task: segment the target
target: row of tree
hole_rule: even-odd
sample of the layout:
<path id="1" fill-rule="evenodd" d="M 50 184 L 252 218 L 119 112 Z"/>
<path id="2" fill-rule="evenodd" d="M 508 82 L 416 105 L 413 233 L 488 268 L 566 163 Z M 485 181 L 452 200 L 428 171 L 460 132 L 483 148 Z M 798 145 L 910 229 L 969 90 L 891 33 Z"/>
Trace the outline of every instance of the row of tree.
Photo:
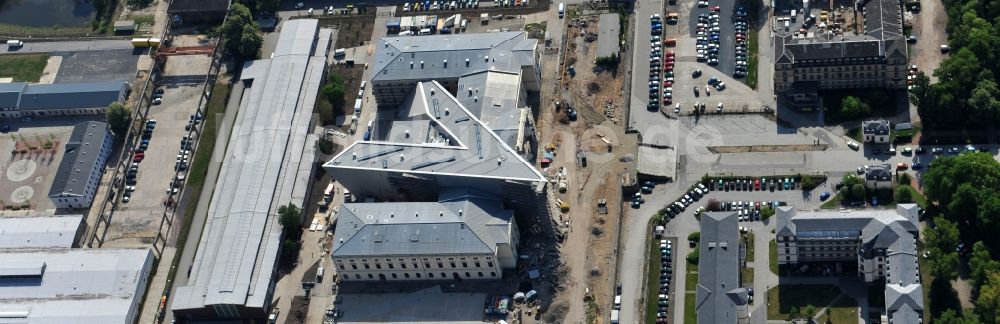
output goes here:
<path id="1" fill-rule="evenodd" d="M 968 257 L 969 279 L 972 285 L 973 300 L 976 307 L 974 312 L 959 313 L 955 311 L 944 311 L 936 321 L 943 323 L 1000 323 L 1000 262 L 993 257 L 1000 246 L 1000 241 L 995 234 L 1000 228 L 1000 172 L 1000 164 L 987 153 L 969 153 L 953 157 L 943 157 L 935 160 L 931 165 L 930 171 L 924 175 L 924 191 L 929 201 L 937 202 L 943 214 L 934 218 L 931 227 L 924 234 L 926 250 L 929 254 L 928 263 L 932 275 L 937 280 L 949 281 L 957 278 L 960 260 L 959 251 L 969 247 L 958 248 L 962 242 L 973 242 Z"/>
<path id="2" fill-rule="evenodd" d="M 948 33 L 953 54 L 944 60 L 934 72 L 939 81 L 932 85 L 928 77 L 921 72 L 916 77 L 911 98 L 918 106 L 918 112 L 926 128 L 965 128 L 969 125 L 987 125 L 1000 121 L 1000 92 L 996 77 L 1000 70 L 1000 29 L 1000 0 L 944 0 L 949 18 Z"/>

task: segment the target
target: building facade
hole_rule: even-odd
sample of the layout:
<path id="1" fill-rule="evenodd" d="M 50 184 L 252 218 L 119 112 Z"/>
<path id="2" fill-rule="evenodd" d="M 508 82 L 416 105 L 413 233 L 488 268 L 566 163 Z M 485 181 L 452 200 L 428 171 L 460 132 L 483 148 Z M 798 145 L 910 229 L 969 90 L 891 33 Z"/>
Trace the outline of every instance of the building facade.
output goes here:
<path id="1" fill-rule="evenodd" d="M 83 122 L 75 126 L 69 140 L 65 145 L 65 152 L 58 168 L 48 196 L 56 208 L 88 208 L 92 204 L 104 170 L 105 165 L 112 149 L 113 137 L 106 123 L 96 122 Z"/>
<path id="2" fill-rule="evenodd" d="M 863 121 L 861 127 L 864 139 L 864 142 L 868 143 L 883 144 L 888 144 L 890 141 L 890 133 L 891 129 L 889 121 L 882 119 L 877 120 Z"/>
<path id="3" fill-rule="evenodd" d="M 869 210 L 846 212 L 798 212 L 792 207 L 781 207 L 776 211 L 777 223 L 776 233 L 778 266 L 799 266 L 817 262 L 840 263 L 851 263 L 856 265 L 858 278 L 870 284 L 881 282 L 885 284 L 886 311 L 884 315 L 889 323 L 921 323 L 923 308 L 922 292 L 917 260 L 917 248 L 919 208 L 914 204 L 898 204 L 895 210 Z"/>
<path id="4" fill-rule="evenodd" d="M 817 103 L 816 91 L 831 89 L 878 88 L 895 89 L 906 89 L 907 50 L 902 25 L 901 2 L 896 0 L 867 0 L 858 4 L 864 9 L 864 33 L 837 35 L 828 33 L 803 37 L 797 34 L 775 35 L 774 40 L 776 56 L 775 61 L 774 86 L 776 94 L 783 95 L 795 104 L 810 105 Z"/>
<path id="5" fill-rule="evenodd" d="M 351 203 L 343 204 L 337 216 L 337 224 L 331 255 L 340 281 L 411 281 L 456 280 L 494 280 L 502 278 L 504 269 L 513 269 L 516 265 L 519 233 L 511 210 L 504 209 L 500 201 L 488 194 L 469 190 L 456 189 L 443 193 L 441 202 Z"/>
<path id="6" fill-rule="evenodd" d="M 43 84 L 30 84 L 22 82 L 4 84 L 0 84 L 0 117 L 5 118 L 38 117 L 71 115 L 104 114 L 108 106 L 114 102 L 124 102 L 131 89 L 128 83 L 123 81 L 105 81 L 101 82 Z"/>

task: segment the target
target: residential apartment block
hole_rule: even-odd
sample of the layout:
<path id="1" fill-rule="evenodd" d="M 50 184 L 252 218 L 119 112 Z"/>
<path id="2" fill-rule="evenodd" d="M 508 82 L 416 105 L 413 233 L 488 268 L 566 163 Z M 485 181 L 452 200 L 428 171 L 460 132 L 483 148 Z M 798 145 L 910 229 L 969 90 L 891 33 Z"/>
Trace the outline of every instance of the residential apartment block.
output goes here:
<path id="1" fill-rule="evenodd" d="M 775 93 L 790 98 L 794 104 L 809 105 L 817 102 L 817 91 L 830 89 L 873 88 L 904 89 L 906 85 L 907 51 L 903 29 L 901 1 L 895 0 L 867 0 L 858 3 L 859 10 L 863 8 L 863 14 L 856 15 L 855 19 L 863 20 L 863 31 L 855 34 L 849 32 L 842 35 L 835 35 L 829 32 L 804 37 L 794 33 L 774 36 L 776 57 L 775 61 L 774 84 Z"/>
<path id="2" fill-rule="evenodd" d="M 922 292 L 917 260 L 918 208 L 915 204 L 898 204 L 895 210 L 879 210 L 798 212 L 791 206 L 781 207 L 776 211 L 777 220 L 776 239 L 779 265 L 791 266 L 817 262 L 848 262 L 857 264 L 857 276 L 869 283 L 880 281 L 885 282 L 886 318 L 889 323 L 922 323 L 923 308 Z"/>
<path id="3" fill-rule="evenodd" d="M 513 269 L 516 264 L 519 235 L 512 210 L 504 209 L 501 202 L 492 195 L 466 189 L 452 189 L 443 193 L 440 202 L 346 203 L 340 207 L 331 255 L 341 281 L 456 280 L 500 279 L 504 269 Z"/>

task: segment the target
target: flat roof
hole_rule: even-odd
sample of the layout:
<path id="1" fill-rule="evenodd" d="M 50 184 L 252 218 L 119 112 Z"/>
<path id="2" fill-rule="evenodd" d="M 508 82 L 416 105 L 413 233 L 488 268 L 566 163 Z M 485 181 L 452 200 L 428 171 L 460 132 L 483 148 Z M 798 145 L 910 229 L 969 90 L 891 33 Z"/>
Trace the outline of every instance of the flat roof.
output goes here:
<path id="1" fill-rule="evenodd" d="M 47 217 L 0 217 L 0 250 L 24 248 L 71 248 L 75 241 L 77 233 L 80 229 L 83 219 L 83 215 L 63 215 Z"/>
<path id="2" fill-rule="evenodd" d="M 153 255 L 150 249 L 103 249 L 64 249 L 0 251 L 0 273 L 16 271 L 25 275 L 3 278 L 0 282 L 0 312 L 5 323 L 134 323 L 138 316 L 139 309 L 153 261 Z M 33 269 L 30 275 L 25 269 Z"/>
<path id="3" fill-rule="evenodd" d="M 28 84 L 20 96 L 18 110 L 76 109 L 81 108 L 106 107 L 113 102 L 118 101 L 129 86 L 126 81 L 103 81 L 101 82 L 63 83 L 51 84 Z"/>
<path id="4" fill-rule="evenodd" d="M 657 177 L 675 179 L 677 166 L 677 152 L 675 148 L 669 147 L 663 147 L 641 144 L 638 148 L 638 154 L 636 170 L 639 174 Z"/>
<path id="5" fill-rule="evenodd" d="M 598 30 L 597 49 L 596 58 L 610 57 L 613 55 L 617 56 L 620 49 L 620 18 L 618 13 L 607 13 L 599 15 Z"/>
<path id="6" fill-rule="evenodd" d="M 376 51 L 372 71 L 372 81 L 393 80 L 437 80 L 453 78 L 489 70 L 515 72 L 519 72 L 522 66 L 535 65 L 534 56 L 537 40 L 528 38 L 526 32 L 501 32 L 499 33 L 471 33 L 421 36 L 413 37 L 384 37 L 376 41 Z M 424 61 L 424 67 L 419 65 Z"/>
<path id="7" fill-rule="evenodd" d="M 480 120 L 466 108 L 436 80 L 418 83 L 403 105 L 396 120 L 407 120 L 403 123 L 395 124 L 391 127 L 414 128 L 406 139 L 407 132 L 394 129 L 388 133 L 395 137 L 355 142 L 323 166 L 331 168 L 387 170 L 412 174 L 448 174 L 473 177 L 498 178 L 539 182 L 546 181 L 545 177 Z M 423 138 L 413 137 L 426 134 Z"/>
<path id="8" fill-rule="evenodd" d="M 306 142 L 308 127 L 318 86 L 322 79 L 327 53 L 313 53 L 313 43 L 318 32 L 316 19 L 298 19 L 284 22 L 274 57 L 248 63 L 254 70 L 252 83 L 245 89 L 242 97 L 239 117 L 234 124 L 223 164 L 213 193 L 206 223 L 187 285 L 178 288 L 174 293 L 173 310 L 205 308 L 209 305 L 230 304 L 261 308 L 267 305 L 268 292 L 280 243 L 281 229 L 276 219 L 277 208 L 291 202 L 301 207 L 304 203 L 295 200 L 302 177 L 298 176 Z"/>

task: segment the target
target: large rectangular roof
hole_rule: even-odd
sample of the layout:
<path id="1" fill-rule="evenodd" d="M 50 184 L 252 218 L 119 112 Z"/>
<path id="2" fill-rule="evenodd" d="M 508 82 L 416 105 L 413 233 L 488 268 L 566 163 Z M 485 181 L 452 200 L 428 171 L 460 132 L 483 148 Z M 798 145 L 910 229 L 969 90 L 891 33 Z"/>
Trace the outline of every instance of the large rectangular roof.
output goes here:
<path id="1" fill-rule="evenodd" d="M 700 274 L 696 292 L 696 307 L 698 323 L 712 324 L 717 323 L 731 323 L 746 322 L 748 314 L 746 310 L 748 299 L 748 294 L 746 289 L 740 287 L 740 267 L 739 260 L 740 242 L 736 212 L 709 212 L 702 215 L 700 222 L 701 233 L 700 240 L 698 270 Z"/>
<path id="2" fill-rule="evenodd" d="M 427 255 L 488 254 L 496 252 L 497 243 L 510 243 L 511 226 L 513 211 L 504 209 L 498 199 L 483 195 L 473 196 L 463 196 L 457 199 L 438 202 L 407 202 L 351 203 L 344 204 L 338 214 L 336 231 L 332 248 L 332 256 Z"/>
<path id="3" fill-rule="evenodd" d="M 521 67 L 534 64 L 534 51 L 537 40 L 527 38 L 525 32 L 503 32 L 483 34 L 471 33 L 409 37 L 384 37 L 376 41 L 376 50 L 373 67 L 372 81 L 393 80 L 438 80 L 455 78 L 488 70 L 512 72 L 519 72 Z"/>
<path id="4" fill-rule="evenodd" d="M 607 13 L 599 15 L 599 21 L 598 26 L 599 30 L 597 42 L 597 49 L 596 58 L 610 57 L 618 54 L 620 47 L 620 18 L 618 13 Z"/>
<path id="5" fill-rule="evenodd" d="M 22 93 L 19 104 L 19 110 L 77 109 L 84 108 L 105 107 L 121 98 L 123 92 L 127 91 L 129 83 L 122 81 L 105 81 L 103 82 L 67 83 L 49 84 L 29 84 Z"/>
<path id="6" fill-rule="evenodd" d="M 101 168 L 94 169 L 94 165 L 101 158 L 100 153 L 105 140 L 109 135 L 107 123 L 89 121 L 75 125 L 69 140 L 65 145 L 65 152 L 57 170 L 48 197 L 83 196 L 87 185 L 95 172 L 101 172 Z"/>
<path id="7" fill-rule="evenodd" d="M 0 250 L 9 249 L 34 248 L 71 248 L 81 227 L 83 215 L 66 215 L 64 216 L 38 217 L 0 217 Z"/>
<path id="8" fill-rule="evenodd" d="M 0 322 L 9 323 L 123 323 L 134 323 L 138 316 L 140 300 L 143 296 L 153 259 L 150 249 L 50 249 L 46 250 L 16 250 L 0 252 L 0 277 L 5 273 L 15 274 L 10 277 L 0 278 Z"/>
<path id="9" fill-rule="evenodd" d="M 274 216 L 278 207 L 291 202 L 301 206 L 302 201 L 294 201 L 296 182 L 308 130 L 308 123 L 319 83 L 322 79 L 326 53 L 312 53 L 313 43 L 317 34 L 317 21 L 312 19 L 286 20 L 279 36 L 279 49 L 272 58 L 250 63 L 254 70 L 252 84 L 243 92 L 239 116 L 231 134 L 226 154 L 212 198 L 205 227 L 188 284 L 177 289 L 174 294 L 173 311 L 200 308 L 217 304 L 233 304 L 259 308 L 265 306 L 280 239 L 281 230 Z"/>
<path id="10" fill-rule="evenodd" d="M 398 124 L 399 127 L 420 127 L 410 132 L 394 130 L 389 132 L 394 137 L 357 142 L 348 147 L 326 164 L 325 167 L 356 169 L 374 169 L 415 174 L 449 174 L 462 176 L 534 181 L 546 181 L 543 175 L 527 162 L 502 139 L 467 109 L 437 81 L 417 83 L 416 89 L 406 100 L 398 120 L 410 120 L 411 122 Z M 429 134 L 424 138 L 413 138 L 419 134 Z"/>

